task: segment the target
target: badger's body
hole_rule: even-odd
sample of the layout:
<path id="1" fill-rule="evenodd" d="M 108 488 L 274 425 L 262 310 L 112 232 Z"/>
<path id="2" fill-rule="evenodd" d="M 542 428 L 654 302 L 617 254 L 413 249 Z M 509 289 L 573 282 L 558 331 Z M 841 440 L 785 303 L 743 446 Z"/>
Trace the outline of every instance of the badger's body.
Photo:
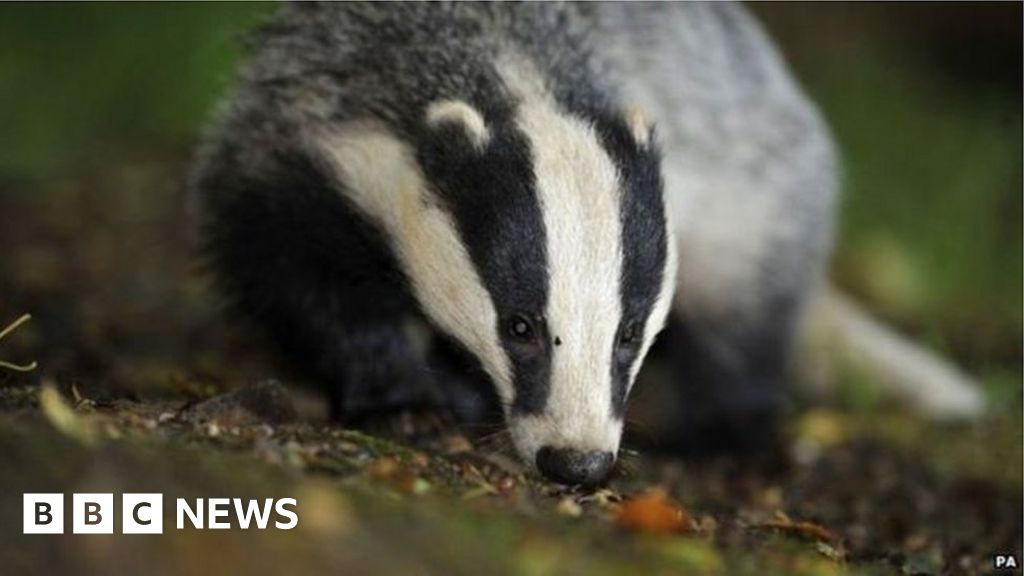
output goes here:
<path id="1" fill-rule="evenodd" d="M 729 4 L 414 4 L 288 5 L 259 34 L 238 90 L 206 143 L 193 183 L 204 205 L 204 239 L 218 279 L 239 310 L 267 327 L 285 349 L 327 385 L 336 415 L 343 418 L 409 403 L 444 402 L 469 421 L 505 421 L 521 457 L 551 477 L 568 482 L 593 482 L 607 473 L 618 447 L 626 397 L 647 350 L 673 310 L 670 349 L 686 392 L 675 445 L 693 448 L 743 442 L 739 430 L 761 439 L 774 411 L 796 318 L 820 276 L 830 244 L 835 194 L 834 165 L 828 137 L 816 112 L 796 87 L 759 29 L 739 6 Z M 431 337 L 425 351 L 409 333 L 412 325 L 426 326 Z"/>

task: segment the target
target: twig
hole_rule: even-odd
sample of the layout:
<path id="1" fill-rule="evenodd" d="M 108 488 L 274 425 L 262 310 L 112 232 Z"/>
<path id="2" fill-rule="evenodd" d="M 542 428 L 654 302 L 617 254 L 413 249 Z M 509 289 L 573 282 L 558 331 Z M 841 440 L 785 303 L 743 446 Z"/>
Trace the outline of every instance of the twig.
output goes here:
<path id="1" fill-rule="evenodd" d="M 0 368 L 2 368 L 18 372 L 29 372 L 35 369 L 38 365 L 34 361 L 25 365 L 20 365 L 0 360 Z M 19 318 L 2 330 L 0 330 L 0 340 L 10 334 L 20 326 L 31 319 L 31 314 L 24 314 Z"/>

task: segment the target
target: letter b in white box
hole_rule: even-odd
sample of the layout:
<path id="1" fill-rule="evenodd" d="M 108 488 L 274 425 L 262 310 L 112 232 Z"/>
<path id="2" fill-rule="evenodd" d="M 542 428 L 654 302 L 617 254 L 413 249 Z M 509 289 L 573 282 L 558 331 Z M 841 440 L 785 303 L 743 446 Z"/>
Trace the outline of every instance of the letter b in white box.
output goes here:
<path id="1" fill-rule="evenodd" d="M 163 496 L 157 493 L 125 493 L 122 497 L 122 534 L 163 534 L 163 514 L 162 510 Z"/>
<path id="2" fill-rule="evenodd" d="M 73 497 L 73 508 L 72 519 L 73 533 L 80 534 L 113 534 L 114 520 L 113 494 L 85 493 L 75 493 Z"/>
<path id="3" fill-rule="evenodd" d="M 62 534 L 64 528 L 63 505 L 64 496 L 60 493 L 24 493 L 23 498 L 23 534 Z"/>

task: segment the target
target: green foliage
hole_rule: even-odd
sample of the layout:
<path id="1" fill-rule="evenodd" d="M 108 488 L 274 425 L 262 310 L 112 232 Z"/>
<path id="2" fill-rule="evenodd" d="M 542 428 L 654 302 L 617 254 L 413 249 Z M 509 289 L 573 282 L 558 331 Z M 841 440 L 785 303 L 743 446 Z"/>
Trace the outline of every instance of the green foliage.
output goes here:
<path id="1" fill-rule="evenodd" d="M 843 153 L 846 189 L 840 246 L 840 262 L 850 264 L 857 273 L 858 251 L 868 253 L 882 271 L 872 277 L 847 279 L 893 315 L 942 314 L 942 307 L 970 307 L 981 313 L 1003 316 L 1004 323 L 1019 326 L 1021 321 L 1021 144 L 1019 104 L 987 93 L 958 93 L 913 69 L 886 64 L 884 58 L 869 53 L 830 73 L 814 88 L 835 131 Z M 860 272 L 872 270 L 872 264 L 859 263 Z"/>
<path id="2" fill-rule="evenodd" d="M 1011 368 L 1018 374 L 1016 381 L 998 380 L 1019 394 L 1022 309 L 1021 141 L 1019 104 L 997 94 L 954 90 L 913 67 L 889 64 L 880 55 L 868 50 L 839 69 L 831 68 L 813 87 L 837 136 L 844 159 L 845 193 L 835 269 L 837 280 L 888 318 L 917 333 L 940 352 L 951 354 L 983 377 Z M 995 395 L 1006 398 L 1009 392 L 994 388 Z"/>
<path id="3" fill-rule="evenodd" d="M 148 142 L 166 145 L 192 140 L 218 94 L 229 85 L 241 48 L 241 34 L 274 8 L 271 4 L 240 3 L 122 4 L 8 4 L 0 7 L 0 129 L 5 149 L 0 158 L 0 174 L 36 179 L 43 178 L 71 162 L 116 160 L 117 144 Z"/>

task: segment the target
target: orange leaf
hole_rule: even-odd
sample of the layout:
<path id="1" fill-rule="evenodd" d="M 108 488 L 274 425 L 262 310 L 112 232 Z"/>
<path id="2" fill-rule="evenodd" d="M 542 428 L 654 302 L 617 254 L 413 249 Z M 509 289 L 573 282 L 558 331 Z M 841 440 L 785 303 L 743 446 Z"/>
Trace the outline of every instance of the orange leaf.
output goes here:
<path id="1" fill-rule="evenodd" d="M 625 528 L 642 532 L 661 534 L 677 533 L 693 530 L 694 524 L 688 512 L 678 504 L 671 500 L 663 489 L 655 488 L 647 491 L 642 494 L 623 503 L 619 509 L 615 519 L 617 524 Z"/>
<path id="2" fill-rule="evenodd" d="M 778 519 L 766 521 L 758 524 L 754 527 L 762 529 L 774 530 L 811 540 L 829 542 L 835 542 L 836 538 L 829 530 L 817 524 L 806 521 L 798 521 L 794 522 L 787 517 L 782 517 Z"/>

